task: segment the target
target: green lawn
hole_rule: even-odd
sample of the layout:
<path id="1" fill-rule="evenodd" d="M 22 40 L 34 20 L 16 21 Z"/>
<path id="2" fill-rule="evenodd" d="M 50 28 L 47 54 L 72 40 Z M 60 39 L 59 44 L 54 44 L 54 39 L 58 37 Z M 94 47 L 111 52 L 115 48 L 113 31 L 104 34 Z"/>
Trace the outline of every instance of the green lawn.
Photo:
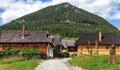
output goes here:
<path id="1" fill-rule="evenodd" d="M 117 64 L 113 65 L 109 64 L 108 63 L 109 56 L 83 56 L 81 57 L 73 57 L 73 59 L 68 61 L 69 63 L 75 66 L 78 66 L 84 69 L 91 70 L 120 70 L 120 56 L 117 56 Z"/>
<path id="2" fill-rule="evenodd" d="M 39 60 L 26 60 L 23 58 L 14 57 L 12 58 L 0 59 L 0 70 L 34 70 L 37 65 L 39 64 Z"/>

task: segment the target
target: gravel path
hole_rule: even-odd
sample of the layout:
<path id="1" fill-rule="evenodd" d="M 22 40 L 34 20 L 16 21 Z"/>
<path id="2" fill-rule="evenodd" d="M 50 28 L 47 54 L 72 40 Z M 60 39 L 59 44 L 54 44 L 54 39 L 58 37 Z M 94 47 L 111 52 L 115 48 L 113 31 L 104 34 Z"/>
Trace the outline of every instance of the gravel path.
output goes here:
<path id="1" fill-rule="evenodd" d="M 63 59 L 56 59 L 48 60 L 39 65 L 36 69 L 37 70 L 82 70 L 80 68 L 76 67 L 74 67 L 68 64 L 67 61 L 71 58 L 65 58 Z"/>

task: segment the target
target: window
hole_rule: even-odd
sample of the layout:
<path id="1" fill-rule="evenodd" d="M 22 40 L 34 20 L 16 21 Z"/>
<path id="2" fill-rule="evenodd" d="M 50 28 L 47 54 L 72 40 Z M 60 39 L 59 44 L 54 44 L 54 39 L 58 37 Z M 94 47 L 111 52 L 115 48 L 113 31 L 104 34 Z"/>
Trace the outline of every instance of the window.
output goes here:
<path id="1" fill-rule="evenodd" d="M 35 46 L 32 48 L 37 49 L 38 49 L 38 46 Z"/>
<path id="2" fill-rule="evenodd" d="M 105 46 L 106 49 L 109 49 L 109 46 Z"/>
<path id="3" fill-rule="evenodd" d="M 74 47 L 68 47 L 68 51 L 71 52 L 75 52 L 76 50 L 76 48 Z"/>
<path id="4" fill-rule="evenodd" d="M 87 49 L 90 49 L 90 46 L 87 46 Z"/>
<path id="5" fill-rule="evenodd" d="M 8 47 L 7 46 L 3 46 L 3 50 L 8 49 Z"/>
<path id="6" fill-rule="evenodd" d="M 92 49 L 92 46 L 87 46 L 87 49 Z"/>
<path id="7" fill-rule="evenodd" d="M 71 47 L 71 51 L 74 51 L 74 49 L 75 48 Z"/>
<path id="8" fill-rule="evenodd" d="M 13 46 L 13 49 L 16 49 L 17 47 L 18 46 Z"/>

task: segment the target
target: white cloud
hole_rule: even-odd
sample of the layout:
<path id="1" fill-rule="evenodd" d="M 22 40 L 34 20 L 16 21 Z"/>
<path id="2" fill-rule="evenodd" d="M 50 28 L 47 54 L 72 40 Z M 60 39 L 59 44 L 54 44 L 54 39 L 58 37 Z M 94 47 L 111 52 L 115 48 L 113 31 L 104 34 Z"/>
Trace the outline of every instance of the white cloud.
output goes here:
<path id="1" fill-rule="evenodd" d="M 41 7 L 42 9 L 42 2 L 38 1 L 40 2 L 36 2 L 32 4 L 26 3 L 22 2 L 24 1 L 21 1 L 17 2 L 10 2 L 10 4 L 8 3 L 5 4 L 7 5 L 3 7 L 5 10 L 6 11 L 1 14 L 1 18 L 3 19 L 3 24 L 11 21 L 12 20 L 27 14 L 31 13 L 40 9 Z"/>
<path id="2" fill-rule="evenodd" d="M 2 0 L 0 3 L 0 8 L 4 8 L 5 10 L 4 12 L 0 14 L 0 16 L 3 20 L 3 24 L 10 22 L 10 21 L 20 17 L 27 14 L 31 13 L 47 6 L 58 4 L 64 2 L 68 2 L 72 4 L 73 5 L 86 10 L 88 11 L 96 14 L 107 19 L 120 19 L 120 10 L 118 10 L 118 5 L 116 4 L 120 4 L 120 0 L 53 0 L 49 2 L 44 2 L 44 3 L 39 0 L 35 1 L 31 0 L 28 0 L 25 2 L 22 0 L 17 1 L 13 0 Z"/>
<path id="3" fill-rule="evenodd" d="M 117 0 L 91 0 L 88 2 L 87 3 L 88 0 L 79 0 L 76 2 L 72 2 L 71 0 L 71 4 L 72 4 L 80 8 L 84 9 L 88 11 L 96 14 L 107 19 L 113 19 L 112 17 L 114 16 L 111 16 L 111 12 L 113 12 L 113 9 L 118 5 L 114 5 L 117 4 L 116 1 Z M 118 11 L 116 7 L 116 10 L 114 12 L 115 14 L 117 10 Z M 113 18 L 115 19 L 117 18 Z M 77 4 L 76 5 L 76 3 L 77 3 Z"/>

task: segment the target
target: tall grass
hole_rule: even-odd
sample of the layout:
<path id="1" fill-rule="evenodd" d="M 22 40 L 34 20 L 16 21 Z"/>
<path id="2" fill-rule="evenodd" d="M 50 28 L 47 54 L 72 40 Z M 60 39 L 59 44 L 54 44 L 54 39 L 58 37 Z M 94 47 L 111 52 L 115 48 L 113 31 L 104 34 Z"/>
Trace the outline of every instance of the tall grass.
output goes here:
<path id="1" fill-rule="evenodd" d="M 117 56 L 117 64 L 114 65 L 108 64 L 109 56 L 84 56 L 82 57 L 73 57 L 73 59 L 68 61 L 70 64 L 81 67 L 85 69 L 92 70 L 120 70 L 120 56 Z"/>
<path id="2" fill-rule="evenodd" d="M 8 68 L 8 70 L 35 70 L 35 68 L 38 64 L 37 60 L 26 60 L 24 61 L 18 62 L 11 64 Z"/>
<path id="3" fill-rule="evenodd" d="M 6 58 L 0 59 L 0 64 L 8 64 L 20 61 L 24 61 L 25 59 L 21 57 L 12 57 L 10 58 Z"/>
<path id="4" fill-rule="evenodd" d="M 37 65 L 39 64 L 39 60 L 25 60 L 24 58 L 18 57 L 10 57 L 12 58 L 8 58 L 0 59 L 0 70 L 34 70 Z"/>

